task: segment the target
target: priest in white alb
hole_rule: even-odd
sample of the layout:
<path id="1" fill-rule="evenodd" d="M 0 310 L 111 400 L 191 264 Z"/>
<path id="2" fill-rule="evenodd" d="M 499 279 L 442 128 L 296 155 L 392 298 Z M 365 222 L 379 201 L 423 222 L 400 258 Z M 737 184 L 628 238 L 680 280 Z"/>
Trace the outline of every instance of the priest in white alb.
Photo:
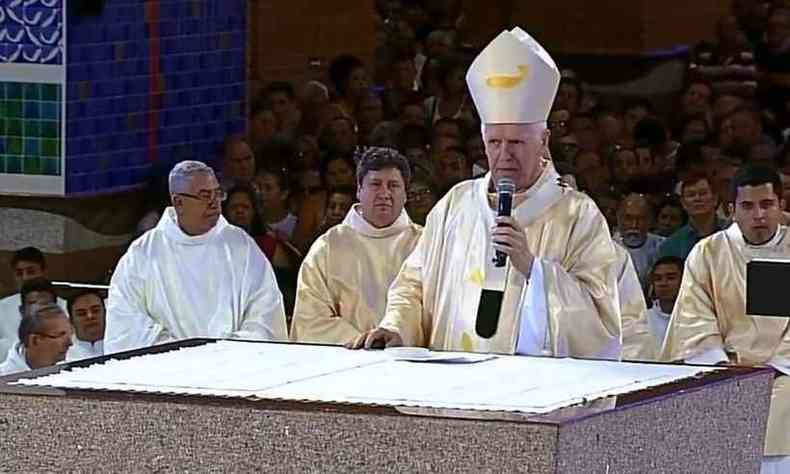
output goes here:
<path id="1" fill-rule="evenodd" d="M 416 246 L 422 228 L 411 221 L 404 208 L 411 173 L 407 159 L 393 149 L 370 147 L 363 153 L 357 166 L 357 196 L 360 202 L 351 208 L 342 223 L 330 229 L 313 244 L 300 268 L 296 302 L 290 336 L 293 341 L 332 344 L 342 344 L 378 326 L 386 306 L 387 290 L 399 271 L 403 262 Z"/>
<path id="2" fill-rule="evenodd" d="M 463 351 L 621 359 L 621 323 L 615 272 L 610 269 L 617 259 L 605 218 L 589 197 L 561 184 L 552 163 L 544 158 L 550 137 L 546 123 L 561 76 L 550 55 L 522 29 L 501 32 L 477 57 L 467 73 L 467 84 L 482 121 L 482 131 L 490 172 L 483 177 L 458 184 L 432 209 L 416 249 L 407 259 L 389 291 L 386 313 L 378 328 L 349 343 L 352 347 L 367 347 L 404 345 Z M 515 183 L 512 217 L 497 217 L 496 186 L 505 177 Z M 493 333 L 478 331 L 477 317 L 496 320 Z M 506 266 L 498 267 L 492 262 L 496 249 L 507 254 Z"/>
<path id="3" fill-rule="evenodd" d="M 282 297 L 271 266 L 254 241 L 240 228 L 231 225 L 220 215 L 220 203 L 226 197 L 211 168 L 197 161 L 185 161 L 176 165 L 169 175 L 169 189 L 173 206 L 166 209 L 156 227 L 135 241 L 120 261 L 113 275 L 109 292 L 104 350 L 107 354 L 179 339 L 198 337 L 239 338 L 262 340 L 288 340 Z"/>
<path id="4" fill-rule="evenodd" d="M 686 260 L 680 291 L 673 310 L 661 355 L 663 360 L 701 364 L 761 366 L 773 367 L 776 371 L 771 398 L 762 470 L 761 474 L 790 473 L 790 320 L 785 317 L 761 317 L 746 314 L 746 279 L 747 263 L 753 259 L 790 259 L 790 236 L 786 227 L 782 226 L 784 204 L 781 180 L 777 172 L 769 168 L 747 167 L 738 171 L 733 180 L 731 196 L 735 202 L 729 204 L 734 223 L 724 230 L 715 233 L 696 244 Z"/>

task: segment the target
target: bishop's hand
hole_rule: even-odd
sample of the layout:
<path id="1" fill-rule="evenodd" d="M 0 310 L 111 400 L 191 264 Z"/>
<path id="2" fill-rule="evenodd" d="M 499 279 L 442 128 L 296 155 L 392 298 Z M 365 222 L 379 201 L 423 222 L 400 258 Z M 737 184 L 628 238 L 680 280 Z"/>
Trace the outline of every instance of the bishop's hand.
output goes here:
<path id="1" fill-rule="evenodd" d="M 353 340 L 345 344 L 345 347 L 349 349 L 363 349 L 380 348 L 402 346 L 403 342 L 399 334 L 393 331 L 381 328 L 376 328 L 360 335 Z"/>
<path id="2" fill-rule="evenodd" d="M 511 265 L 524 275 L 525 278 L 529 279 L 533 263 L 534 257 L 529 249 L 526 234 L 514 218 L 510 216 L 498 216 L 496 220 L 497 225 L 491 228 L 491 233 L 494 249 L 506 253 L 511 262 Z"/>

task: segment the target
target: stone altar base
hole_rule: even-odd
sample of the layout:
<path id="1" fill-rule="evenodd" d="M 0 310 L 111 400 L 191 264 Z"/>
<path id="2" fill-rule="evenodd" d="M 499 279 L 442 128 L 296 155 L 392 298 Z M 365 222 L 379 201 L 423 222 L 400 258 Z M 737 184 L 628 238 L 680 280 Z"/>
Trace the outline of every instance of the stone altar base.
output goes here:
<path id="1" fill-rule="evenodd" d="M 0 466 L 5 472 L 78 471 L 128 472 L 212 471 L 303 472 L 329 471 L 434 472 L 624 473 L 759 473 L 773 372 L 769 370 L 737 368 L 717 372 L 695 379 L 608 398 L 538 416 L 508 412 L 490 412 L 309 403 L 62 390 L 5 385 L 21 375 L 0 378 Z M 45 375 L 61 368 L 48 368 L 37 372 Z"/>

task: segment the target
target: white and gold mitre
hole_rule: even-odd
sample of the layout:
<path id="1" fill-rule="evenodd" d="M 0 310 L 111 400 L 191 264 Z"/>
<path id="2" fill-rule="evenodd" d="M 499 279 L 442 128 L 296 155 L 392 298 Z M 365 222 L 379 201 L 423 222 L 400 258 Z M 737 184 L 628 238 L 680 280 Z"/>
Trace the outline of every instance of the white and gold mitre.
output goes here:
<path id="1" fill-rule="evenodd" d="M 521 28 L 517 27 L 510 31 L 504 31 L 491 41 L 476 58 L 467 72 L 466 79 L 470 92 L 483 123 L 533 123 L 547 120 L 557 91 L 560 79 L 560 72 L 552 58 L 542 46 Z"/>

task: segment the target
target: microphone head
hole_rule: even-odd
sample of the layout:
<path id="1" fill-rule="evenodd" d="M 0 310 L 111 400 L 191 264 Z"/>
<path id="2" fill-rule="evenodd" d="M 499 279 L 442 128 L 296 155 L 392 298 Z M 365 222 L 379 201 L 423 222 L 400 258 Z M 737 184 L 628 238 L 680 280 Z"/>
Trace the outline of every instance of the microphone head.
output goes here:
<path id="1" fill-rule="evenodd" d="M 496 185 L 497 193 L 508 193 L 513 194 L 515 191 L 515 183 L 512 179 L 507 177 L 503 177 L 498 181 Z"/>

